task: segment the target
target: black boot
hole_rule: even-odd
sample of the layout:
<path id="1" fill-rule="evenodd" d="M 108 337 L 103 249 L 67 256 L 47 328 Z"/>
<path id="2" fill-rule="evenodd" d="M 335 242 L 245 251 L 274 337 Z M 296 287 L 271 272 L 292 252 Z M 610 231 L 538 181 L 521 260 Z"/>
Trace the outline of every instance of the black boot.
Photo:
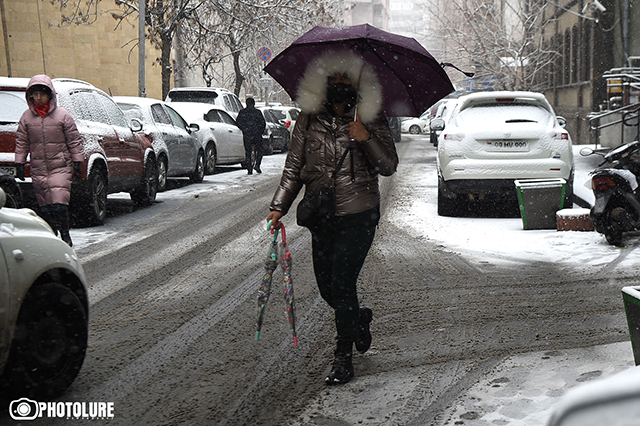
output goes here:
<path id="1" fill-rule="evenodd" d="M 58 235 L 58 229 L 59 227 L 54 213 L 52 212 L 45 212 L 41 211 L 39 215 L 40 215 L 40 217 L 44 219 L 51 228 L 56 236 Z"/>
<path id="2" fill-rule="evenodd" d="M 356 348 L 360 353 L 364 353 L 369 350 L 372 341 L 372 337 L 370 331 L 370 324 L 373 316 L 371 308 L 364 307 L 360 309 L 360 321 L 358 327 L 358 336 L 355 341 Z"/>
<path id="3" fill-rule="evenodd" d="M 331 371 L 325 380 L 328 385 L 344 384 L 349 382 L 354 376 L 354 369 L 352 361 L 352 350 L 353 342 L 338 341 L 336 350 L 334 353 L 335 356 Z"/>
<path id="4" fill-rule="evenodd" d="M 59 227 L 61 239 L 71 247 L 73 246 L 73 244 L 69 232 L 69 218 L 68 211 L 66 209 L 62 211 L 58 211 L 53 214 L 57 215 Z"/>

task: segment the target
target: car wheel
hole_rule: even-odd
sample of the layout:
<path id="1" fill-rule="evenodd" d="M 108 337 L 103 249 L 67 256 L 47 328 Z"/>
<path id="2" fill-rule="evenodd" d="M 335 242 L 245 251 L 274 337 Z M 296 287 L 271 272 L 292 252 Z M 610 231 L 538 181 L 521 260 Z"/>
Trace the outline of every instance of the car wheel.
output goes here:
<path id="1" fill-rule="evenodd" d="M 157 163 L 154 158 L 148 158 L 144 169 L 144 173 L 140 185 L 132 191 L 130 192 L 130 196 L 134 204 L 138 206 L 147 206 L 152 204 L 156 197 L 158 185 L 158 172 Z"/>
<path id="2" fill-rule="evenodd" d="M 157 191 L 160 192 L 165 191 L 167 186 L 167 172 L 168 168 L 167 161 L 166 157 L 161 156 L 158 162 L 158 176 Z"/>
<path id="3" fill-rule="evenodd" d="M 215 173 L 217 161 L 217 154 L 214 142 L 212 142 L 207 145 L 205 152 L 205 159 L 204 157 L 205 165 L 205 174 L 209 175 Z"/>
<path id="4" fill-rule="evenodd" d="M 86 181 L 86 192 L 81 195 L 79 202 L 75 200 L 71 200 L 71 209 L 74 222 L 80 225 L 95 226 L 103 224 L 107 214 L 107 202 L 108 186 L 106 173 L 103 167 L 99 165 L 94 165 L 91 169 Z"/>
<path id="5" fill-rule="evenodd" d="M 417 125 L 411 125 L 409 129 L 409 133 L 414 135 L 422 133 L 421 132 L 420 127 Z"/>
<path id="6" fill-rule="evenodd" d="M 205 173 L 204 156 L 201 150 L 197 158 L 196 163 L 196 167 L 190 176 L 190 181 L 193 183 L 199 183 L 203 181 Z"/>
<path id="7" fill-rule="evenodd" d="M 87 313 L 77 295 L 68 287 L 59 283 L 53 282 L 33 287 L 26 295 L 20 308 L 7 364 L 4 373 L 8 387 L 7 391 L 18 396 L 27 396 L 35 398 L 52 398 L 64 392 L 74 381 L 83 363 L 87 347 L 88 329 Z"/>

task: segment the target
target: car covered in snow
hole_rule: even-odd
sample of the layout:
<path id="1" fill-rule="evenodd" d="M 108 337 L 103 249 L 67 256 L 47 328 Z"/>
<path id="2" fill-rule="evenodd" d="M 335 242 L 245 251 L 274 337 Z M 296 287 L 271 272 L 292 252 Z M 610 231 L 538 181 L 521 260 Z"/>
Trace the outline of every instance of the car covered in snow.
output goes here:
<path id="1" fill-rule="evenodd" d="M 199 129 L 194 132 L 204 150 L 205 174 L 213 174 L 217 165 L 231 165 L 245 162 L 245 154 L 242 131 L 237 126 L 236 122 L 227 111 L 220 107 L 205 103 L 176 102 L 169 104 L 189 122 L 198 125 Z"/>
<path id="2" fill-rule="evenodd" d="M 568 132 L 564 128 L 566 121 L 561 117 L 557 117 L 553 109 L 543 94 L 532 92 L 519 92 L 497 91 L 472 93 L 459 98 L 449 120 L 435 119 L 431 120 L 431 129 L 442 131 L 438 139 L 437 156 L 438 182 L 438 214 L 447 216 L 455 215 L 462 204 L 470 202 L 484 202 L 500 208 L 510 204 L 517 209 L 517 195 L 514 181 L 522 179 L 552 179 L 561 178 L 566 181 L 565 206 L 572 207 L 573 161 L 572 142 Z"/>
<path id="3" fill-rule="evenodd" d="M 192 182 L 197 183 L 202 182 L 205 172 L 203 147 L 193 133 L 200 129 L 197 124 L 189 125 L 178 112 L 162 101 L 150 98 L 115 96 L 114 100 L 123 111 L 128 119 L 136 118 L 142 122 L 145 135 L 151 140 L 156 156 L 158 168 L 158 191 L 165 191 L 168 177 L 188 176 Z"/>
<path id="4" fill-rule="evenodd" d="M 223 88 L 199 87 L 184 87 L 180 88 L 173 88 L 168 93 L 165 102 L 170 103 L 178 102 L 183 103 L 205 103 L 217 106 L 225 110 L 235 119 L 240 111 L 243 107 L 242 103 L 236 95 L 228 90 Z"/>
<path id="5" fill-rule="evenodd" d="M 5 201 L 5 192 L 0 190 L 0 395 L 11 398 L 24 397 L 49 399 L 61 394 L 73 383 L 83 363 L 87 347 L 89 306 L 84 271 L 74 250 L 54 234 L 48 224 L 31 210 L 2 207 Z"/>
<path id="6" fill-rule="evenodd" d="M 419 117 L 405 117 L 401 119 L 401 132 L 405 133 L 416 134 L 425 134 L 429 132 L 429 112 L 425 112 Z"/>
<path id="7" fill-rule="evenodd" d="M 143 206 L 152 204 L 156 197 L 157 185 L 157 167 L 155 154 L 151 142 L 141 133 L 142 125 L 138 120 L 128 121 L 123 112 L 109 95 L 87 82 L 71 79 L 56 78 L 52 80 L 57 94 L 57 104 L 70 112 L 82 137 L 85 156 L 81 179 L 73 181 L 70 205 L 71 214 L 77 224 L 88 225 L 102 225 L 107 213 L 107 194 L 128 191 L 134 204 Z M 0 77 L 0 170 L 15 176 L 15 141 L 18 122 L 23 112 L 28 108 L 25 96 L 26 89 L 29 79 L 21 78 Z M 29 163 L 25 168 L 26 181 L 20 183 L 24 194 L 32 194 Z M 35 199 L 25 196 L 25 204 L 35 207 Z"/>

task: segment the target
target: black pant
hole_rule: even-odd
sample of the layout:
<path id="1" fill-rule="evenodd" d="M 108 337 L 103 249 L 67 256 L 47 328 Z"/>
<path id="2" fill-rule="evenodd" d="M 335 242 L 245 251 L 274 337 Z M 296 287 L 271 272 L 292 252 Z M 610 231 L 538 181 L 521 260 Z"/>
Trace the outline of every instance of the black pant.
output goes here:
<path id="1" fill-rule="evenodd" d="M 248 171 L 251 172 L 254 168 L 259 169 L 260 167 L 263 155 L 263 143 L 261 135 L 260 138 L 244 138 L 244 144 L 246 156 L 246 166 Z M 255 148 L 255 163 L 253 162 L 252 153 Z"/>
<path id="2" fill-rule="evenodd" d="M 364 212 L 352 215 L 332 218 L 329 225 L 311 230 L 312 237 L 313 264 L 317 283 L 321 296 L 335 310 L 335 321 L 338 341 L 354 341 L 357 336 L 357 326 L 359 322 L 359 305 L 356 285 L 358 276 L 373 241 L 380 214 L 379 206 Z"/>

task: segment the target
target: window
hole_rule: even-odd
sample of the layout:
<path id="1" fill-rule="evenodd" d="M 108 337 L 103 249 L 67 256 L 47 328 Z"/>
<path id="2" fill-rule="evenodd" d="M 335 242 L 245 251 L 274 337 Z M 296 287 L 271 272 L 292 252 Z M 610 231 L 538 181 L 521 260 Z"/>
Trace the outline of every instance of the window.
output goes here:
<path id="1" fill-rule="evenodd" d="M 0 122 L 18 122 L 24 112 L 28 107 L 25 98 L 24 93 L 17 94 L 19 93 L 0 92 Z"/>
<path id="2" fill-rule="evenodd" d="M 183 118 L 175 111 L 169 107 L 165 108 L 171 119 L 171 120 L 175 126 L 182 129 L 186 131 L 187 129 L 186 130 L 187 125 Z"/>
<path id="3" fill-rule="evenodd" d="M 172 125 L 172 120 L 164 109 L 161 104 L 157 103 L 152 105 L 151 108 L 152 115 L 155 122 L 165 124 Z"/>
<path id="4" fill-rule="evenodd" d="M 127 128 L 129 128 L 127 121 L 121 109 L 109 98 L 105 95 L 98 93 L 94 93 L 94 95 L 99 101 L 107 112 L 109 121 L 111 125 Z"/>
<path id="5" fill-rule="evenodd" d="M 227 124 L 236 125 L 236 124 L 232 117 L 227 113 L 223 111 L 218 111 L 221 117 L 223 122 Z"/>
<path id="6" fill-rule="evenodd" d="M 217 110 L 213 109 L 206 113 L 204 117 L 206 121 L 211 122 L 222 122 L 222 120 L 219 115 Z"/>

